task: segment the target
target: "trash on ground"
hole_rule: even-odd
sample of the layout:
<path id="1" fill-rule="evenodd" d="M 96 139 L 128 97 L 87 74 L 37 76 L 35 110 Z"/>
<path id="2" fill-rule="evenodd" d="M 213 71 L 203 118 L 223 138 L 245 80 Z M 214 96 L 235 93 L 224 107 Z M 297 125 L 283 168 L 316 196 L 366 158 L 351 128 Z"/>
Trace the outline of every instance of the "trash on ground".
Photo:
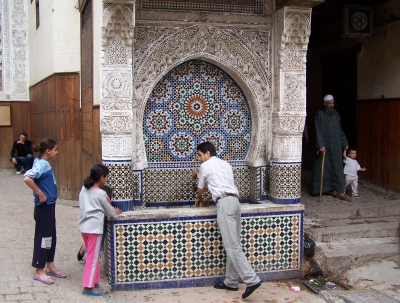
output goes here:
<path id="1" fill-rule="evenodd" d="M 316 294 L 323 290 L 331 290 L 329 291 L 336 290 L 343 291 L 348 290 L 347 288 L 334 281 L 329 280 L 323 277 L 317 277 L 304 282 L 303 283 L 306 287 Z"/>
<path id="2" fill-rule="evenodd" d="M 300 291 L 300 287 L 296 286 L 291 286 L 290 289 L 291 291 L 298 292 Z"/>

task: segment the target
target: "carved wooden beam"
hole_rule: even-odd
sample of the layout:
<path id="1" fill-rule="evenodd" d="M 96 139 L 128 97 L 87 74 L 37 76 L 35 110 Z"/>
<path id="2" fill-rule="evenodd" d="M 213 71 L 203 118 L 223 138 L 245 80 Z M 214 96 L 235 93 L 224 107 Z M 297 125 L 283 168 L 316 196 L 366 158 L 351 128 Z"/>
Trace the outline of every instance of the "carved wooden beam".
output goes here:
<path id="1" fill-rule="evenodd" d="M 306 7 L 310 8 L 322 3 L 326 1 L 324 0 L 276 0 L 276 9 L 279 9 L 286 6 L 299 7 Z"/>

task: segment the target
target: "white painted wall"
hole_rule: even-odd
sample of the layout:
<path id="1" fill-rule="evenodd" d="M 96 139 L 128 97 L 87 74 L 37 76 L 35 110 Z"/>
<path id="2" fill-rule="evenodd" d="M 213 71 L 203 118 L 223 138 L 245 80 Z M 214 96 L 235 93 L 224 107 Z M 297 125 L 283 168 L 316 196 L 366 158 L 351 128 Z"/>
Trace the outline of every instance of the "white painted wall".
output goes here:
<path id="1" fill-rule="evenodd" d="M 80 72 L 80 15 L 77 0 L 40 0 L 40 26 L 36 30 L 36 12 L 35 1 L 28 0 L 28 29 L 29 65 L 29 85 L 32 86 L 47 77 L 55 73 L 70 72 Z"/>
<path id="2" fill-rule="evenodd" d="M 357 94 L 359 99 L 400 98 L 400 20 L 398 20 L 386 25 L 386 30 L 383 25 L 378 35 L 375 35 L 373 39 L 365 39 L 362 41 L 363 45 L 363 50 L 358 60 L 358 77 L 357 81 L 358 90 Z M 393 0 L 388 3 L 388 12 L 400 12 L 400 0 Z M 386 35 L 382 32 L 387 31 Z M 395 14 L 397 18 L 400 15 Z"/>

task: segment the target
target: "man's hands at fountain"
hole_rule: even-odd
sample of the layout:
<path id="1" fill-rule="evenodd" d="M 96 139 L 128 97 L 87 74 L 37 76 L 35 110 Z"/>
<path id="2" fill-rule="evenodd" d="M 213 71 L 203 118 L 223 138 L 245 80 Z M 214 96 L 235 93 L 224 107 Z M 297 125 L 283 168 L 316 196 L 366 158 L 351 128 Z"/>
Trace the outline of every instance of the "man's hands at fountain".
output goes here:
<path id="1" fill-rule="evenodd" d="M 196 198 L 195 203 L 195 207 L 200 207 L 200 205 L 203 207 L 208 207 L 210 204 L 211 197 L 209 196 L 208 196 L 204 198 Z"/>

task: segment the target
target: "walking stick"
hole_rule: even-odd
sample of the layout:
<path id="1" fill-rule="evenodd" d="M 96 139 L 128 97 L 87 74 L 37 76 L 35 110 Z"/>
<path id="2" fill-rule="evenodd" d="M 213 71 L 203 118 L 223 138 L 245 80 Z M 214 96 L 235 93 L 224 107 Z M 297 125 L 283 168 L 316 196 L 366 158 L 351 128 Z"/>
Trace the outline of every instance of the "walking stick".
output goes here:
<path id="1" fill-rule="evenodd" d="M 323 181 L 324 169 L 325 155 L 325 151 L 323 151 L 322 154 L 322 163 L 321 172 L 320 189 L 320 198 L 319 202 L 322 202 L 322 195 Z"/>

